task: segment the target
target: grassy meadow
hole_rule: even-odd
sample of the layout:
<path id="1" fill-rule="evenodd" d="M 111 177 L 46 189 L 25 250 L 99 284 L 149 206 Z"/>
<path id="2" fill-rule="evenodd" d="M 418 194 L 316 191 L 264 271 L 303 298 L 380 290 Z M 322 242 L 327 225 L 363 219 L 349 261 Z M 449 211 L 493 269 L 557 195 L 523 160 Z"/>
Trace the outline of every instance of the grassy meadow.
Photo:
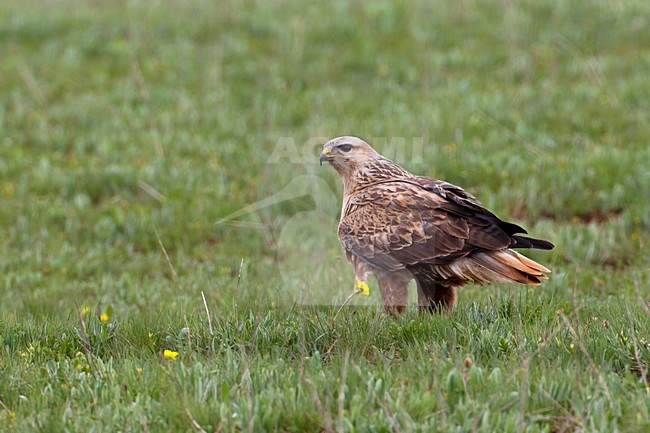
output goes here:
<path id="1" fill-rule="evenodd" d="M 650 432 L 650 257 L 650 1 L 382 1 L 134 1 L 28 0 L 0 3 L 0 427 L 2 432 L 624 432 Z M 319 143 L 346 133 L 363 137 L 413 172 L 437 177 L 465 187 L 496 213 L 557 244 L 555 251 L 526 253 L 553 270 L 550 280 L 538 287 L 508 285 L 466 286 L 453 312 L 431 316 L 412 310 L 397 318 L 380 315 L 378 290 L 340 306 L 353 289 L 353 275 L 335 239 L 342 190 L 331 167 L 318 167 Z"/>

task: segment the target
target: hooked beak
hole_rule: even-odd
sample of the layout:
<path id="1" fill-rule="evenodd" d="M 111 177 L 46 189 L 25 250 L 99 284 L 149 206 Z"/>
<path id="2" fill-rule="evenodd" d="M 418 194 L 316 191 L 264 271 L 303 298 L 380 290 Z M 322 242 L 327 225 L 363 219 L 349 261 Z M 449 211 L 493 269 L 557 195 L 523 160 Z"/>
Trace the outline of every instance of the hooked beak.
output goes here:
<path id="1" fill-rule="evenodd" d="M 330 156 L 331 150 L 327 148 L 325 149 L 324 149 L 320 155 L 319 160 L 320 165 L 322 166 L 323 164 L 323 162 L 328 161 L 330 160 Z"/>

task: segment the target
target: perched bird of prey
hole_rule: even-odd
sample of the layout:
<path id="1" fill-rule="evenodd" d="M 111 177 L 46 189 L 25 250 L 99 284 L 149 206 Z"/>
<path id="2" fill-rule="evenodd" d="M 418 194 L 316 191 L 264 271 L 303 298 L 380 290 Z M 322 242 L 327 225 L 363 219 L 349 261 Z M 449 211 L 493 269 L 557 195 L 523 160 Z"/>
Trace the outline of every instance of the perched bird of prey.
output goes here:
<path id="1" fill-rule="evenodd" d="M 513 250 L 517 248 L 551 249 L 555 246 L 548 241 L 524 236 L 527 232 L 518 225 L 503 221 L 484 207 L 471 195 L 458 186 L 429 177 L 413 175 L 392 161 L 380 155 L 368 144 L 357 137 L 343 136 L 329 141 L 324 145 L 319 163 L 328 162 L 339 174 L 343 183 L 343 203 L 338 232 L 339 240 L 354 271 L 358 282 L 365 281 L 371 273 L 377 279 L 385 309 L 389 312 L 401 312 L 407 304 L 407 287 L 410 280 L 415 279 L 417 283 L 419 307 L 433 312 L 451 308 L 455 301 L 457 289 L 467 283 L 515 282 L 525 284 L 539 284 L 551 270 Z"/>

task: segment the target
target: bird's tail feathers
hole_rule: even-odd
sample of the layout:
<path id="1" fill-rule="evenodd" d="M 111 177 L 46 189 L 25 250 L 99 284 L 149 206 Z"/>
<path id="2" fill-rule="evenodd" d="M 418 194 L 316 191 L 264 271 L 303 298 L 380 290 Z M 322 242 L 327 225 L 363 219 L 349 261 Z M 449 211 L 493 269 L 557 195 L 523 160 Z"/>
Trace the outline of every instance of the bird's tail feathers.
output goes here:
<path id="1" fill-rule="evenodd" d="M 494 281 L 503 281 L 504 277 L 506 282 L 512 281 L 524 284 L 531 284 L 535 285 L 540 284 L 541 281 L 549 278 L 544 274 L 552 272 L 542 265 L 524 256 L 513 250 L 507 249 L 505 250 L 486 252 L 481 252 L 473 255 L 469 258 L 473 263 L 494 273 L 499 277 Z"/>
<path id="2" fill-rule="evenodd" d="M 551 273 L 549 269 L 513 250 L 507 249 L 498 251 L 485 251 L 476 253 L 448 265 L 443 269 L 439 269 L 440 274 L 445 278 L 459 278 L 481 284 L 496 282 L 515 282 L 526 284 L 538 285 L 543 280 L 549 279 L 544 273 Z"/>

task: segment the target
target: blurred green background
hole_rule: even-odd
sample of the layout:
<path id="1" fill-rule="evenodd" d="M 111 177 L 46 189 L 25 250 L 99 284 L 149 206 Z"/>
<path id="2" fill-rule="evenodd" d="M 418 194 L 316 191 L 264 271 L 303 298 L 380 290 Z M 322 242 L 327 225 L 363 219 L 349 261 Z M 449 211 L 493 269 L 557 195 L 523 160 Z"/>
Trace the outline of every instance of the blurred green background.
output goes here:
<path id="1" fill-rule="evenodd" d="M 524 346 L 508 352 L 508 334 L 529 331 L 554 347 L 546 363 L 518 370 L 511 391 L 520 393 L 523 373 L 572 385 L 536 410 L 529 394 L 516 396 L 505 416 L 470 422 L 467 431 L 522 431 L 645 430 L 647 409 L 650 191 L 650 31 L 650 3 L 643 1 L 369 1 L 296 2 L 282 1 L 25 1 L 0 4 L 0 322 L 3 417 L 6 431 L 85 431 L 90 428 L 140 432 L 151 421 L 153 431 L 193 429 L 172 386 L 175 377 L 201 424 L 233 430 L 328 431 L 329 423 L 354 431 L 439 430 L 464 425 L 460 413 L 475 418 L 496 409 L 489 397 L 496 391 L 483 384 L 471 399 L 466 376 L 458 376 L 466 396 L 455 402 L 455 371 L 462 371 L 464 358 L 483 359 L 484 377 L 543 350 Z M 341 190 L 333 169 L 317 166 L 319 142 L 347 133 L 363 137 L 410 170 L 464 186 L 498 214 L 557 244 L 555 251 L 530 254 L 554 270 L 550 281 L 535 290 L 503 285 L 464 288 L 456 312 L 440 317 L 377 318 L 373 308 L 341 312 L 345 324 L 335 321 L 336 308 L 308 310 L 291 307 L 297 302 L 339 304 L 352 290 L 353 276 L 339 249 L 335 233 Z M 424 391 L 407 387 L 432 372 L 413 372 L 427 353 L 444 353 L 430 402 L 403 412 L 404 400 L 388 400 L 363 378 L 365 403 L 339 411 L 336 392 L 319 406 L 313 396 L 338 387 L 347 370 L 363 364 L 406 395 L 421 396 Z M 241 363 L 257 352 L 261 371 L 287 370 L 276 382 L 278 395 L 295 390 L 293 405 L 278 409 L 255 384 L 275 382 L 242 373 Z M 562 319 L 564 313 L 579 331 L 593 317 L 612 322 L 592 336 L 587 329 L 573 337 Z M 201 394 L 200 382 L 222 368 L 234 381 Z M 274 195 L 273 205 L 218 224 L 223 217 Z M 160 368 L 165 347 L 182 352 L 168 378 Z M 571 401 L 602 391 L 603 408 L 582 409 Z M 549 332 L 557 324 L 574 344 L 563 353 Z M 477 340 L 505 343 L 501 358 L 472 345 Z M 98 376 L 107 382 L 87 389 L 76 383 L 87 362 L 90 380 Z M 220 330 L 209 333 L 201 292 Z M 392 407 L 396 418 L 366 416 Z M 304 368 L 304 356 L 322 359 L 323 364 Z M 490 311 L 509 311 L 500 322 L 495 326 Z M 58 384 L 50 395 L 42 391 L 41 381 Z M 380 301 L 375 291 L 360 303 L 375 305 Z M 181 329 L 192 329 L 196 340 L 186 341 Z M 586 421 L 602 409 L 601 425 Z M 148 382 L 132 373 L 144 365 Z M 125 384 L 144 397 L 135 403 Z M 385 365 L 375 350 L 397 361 Z M 25 416 L 36 411 L 42 414 L 33 423 Z M 335 386 L 316 377 L 333 375 Z M 619 387 L 629 394 L 615 401 Z M 225 395 L 233 387 L 247 392 Z"/>

